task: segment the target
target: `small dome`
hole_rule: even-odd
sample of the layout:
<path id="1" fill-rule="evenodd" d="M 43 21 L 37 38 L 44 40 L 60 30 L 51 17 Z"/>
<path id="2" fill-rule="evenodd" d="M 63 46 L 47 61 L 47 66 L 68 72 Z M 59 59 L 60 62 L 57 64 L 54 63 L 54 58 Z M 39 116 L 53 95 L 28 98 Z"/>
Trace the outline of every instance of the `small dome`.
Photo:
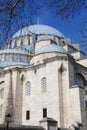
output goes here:
<path id="1" fill-rule="evenodd" d="M 39 35 L 44 34 L 55 35 L 60 37 L 64 37 L 64 35 L 59 31 L 52 27 L 45 25 L 30 25 L 32 26 L 28 26 L 23 28 L 14 34 L 12 38 L 18 37 L 22 35 L 22 36 L 34 34 L 41 34 Z"/>
<path id="2" fill-rule="evenodd" d="M 0 54 L 28 54 L 28 53 L 21 50 L 11 49 L 3 49 L 5 50 L 0 50 Z"/>
<path id="3" fill-rule="evenodd" d="M 35 53 L 37 54 L 46 53 L 49 52 L 47 53 L 51 52 L 54 52 L 67 53 L 65 49 L 64 49 L 58 45 L 52 44 L 48 45 L 44 45 Z"/>
<path id="4" fill-rule="evenodd" d="M 8 67 L 13 66 L 29 66 L 29 63 L 19 62 L 1 62 L 0 64 L 0 68 Z"/>
<path id="5" fill-rule="evenodd" d="M 21 50 L 11 49 L 6 49 L 4 50 L 0 50 L 0 58 L 1 56 L 0 61 L 0 67 L 4 68 L 2 67 L 12 66 L 16 66 L 14 65 L 18 66 L 22 66 L 26 65 L 24 66 L 29 65 L 29 61 L 30 55 L 26 52 Z"/>

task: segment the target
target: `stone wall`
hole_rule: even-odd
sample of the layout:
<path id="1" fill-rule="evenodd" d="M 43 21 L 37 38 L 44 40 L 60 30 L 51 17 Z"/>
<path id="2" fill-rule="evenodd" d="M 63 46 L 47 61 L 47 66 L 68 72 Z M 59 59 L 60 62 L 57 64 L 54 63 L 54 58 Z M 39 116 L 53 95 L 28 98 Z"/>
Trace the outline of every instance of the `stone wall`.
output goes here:
<path id="1" fill-rule="evenodd" d="M 45 129 L 39 126 L 30 126 L 18 125 L 12 125 L 14 126 L 9 126 L 9 130 L 45 130 Z M 0 130 L 6 130 L 6 125 L 0 125 Z"/>

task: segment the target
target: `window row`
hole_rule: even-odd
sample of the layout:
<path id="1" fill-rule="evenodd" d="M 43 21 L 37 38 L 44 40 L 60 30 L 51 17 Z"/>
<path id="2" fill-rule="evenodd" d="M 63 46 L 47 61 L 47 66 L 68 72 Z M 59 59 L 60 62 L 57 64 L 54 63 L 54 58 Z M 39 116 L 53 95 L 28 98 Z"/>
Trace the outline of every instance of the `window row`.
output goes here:
<path id="1" fill-rule="evenodd" d="M 7 49 L 11 48 L 14 48 L 18 46 L 29 45 L 33 43 L 31 42 L 35 42 L 37 39 L 36 35 L 34 34 L 31 36 L 27 36 L 23 37 L 21 36 L 17 38 L 14 39 L 8 43 L 5 47 L 6 49 L 9 48 Z"/>
<path id="2" fill-rule="evenodd" d="M 47 108 L 43 108 L 42 114 L 43 118 L 47 117 Z M 26 111 L 26 120 L 30 120 L 30 111 L 28 111 L 30 110 Z"/>
<path id="3" fill-rule="evenodd" d="M 8 54 L 4 53 L 6 54 L 1 54 L 0 57 L 0 62 L 8 61 L 12 61 L 11 62 L 13 61 L 18 62 L 23 62 L 27 63 L 29 59 L 27 55 L 23 54 L 16 54 L 16 52 L 12 54 Z"/>
<path id="4" fill-rule="evenodd" d="M 47 88 L 46 77 L 43 77 L 41 80 L 41 85 L 42 93 L 45 93 Z M 27 96 L 31 95 L 31 82 L 29 80 L 26 84 L 25 91 L 25 95 Z"/>

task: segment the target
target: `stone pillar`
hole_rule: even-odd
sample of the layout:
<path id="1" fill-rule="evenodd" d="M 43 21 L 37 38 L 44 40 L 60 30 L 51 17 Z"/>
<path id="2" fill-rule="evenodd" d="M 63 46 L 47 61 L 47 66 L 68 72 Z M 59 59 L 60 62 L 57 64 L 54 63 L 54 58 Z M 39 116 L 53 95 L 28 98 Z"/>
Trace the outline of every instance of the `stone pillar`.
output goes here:
<path id="1" fill-rule="evenodd" d="M 5 93 L 6 91 L 5 95 L 4 108 L 3 107 L 4 111 L 4 123 L 5 121 L 5 116 L 9 113 L 10 113 L 12 117 L 11 122 L 12 124 L 14 121 L 14 112 L 13 99 L 13 90 L 12 77 L 12 70 L 9 70 L 6 75 L 6 80 Z"/>
<path id="2" fill-rule="evenodd" d="M 57 130 L 58 129 L 57 122 L 57 121 L 52 118 L 43 118 L 40 122 L 40 126 L 41 126 L 46 130 Z"/>
<path id="3" fill-rule="evenodd" d="M 59 90 L 59 112 L 60 110 L 59 114 L 60 114 L 59 127 L 62 127 L 63 129 L 64 125 L 64 112 L 63 103 L 64 105 L 63 98 L 63 80 L 62 82 L 63 73 L 64 69 L 63 71 L 63 65 L 62 63 L 58 71 L 58 76 Z"/>
<path id="4" fill-rule="evenodd" d="M 23 90 L 23 84 L 22 86 L 23 81 L 21 80 L 20 75 L 21 72 L 19 71 L 17 71 L 16 80 L 16 87 L 15 100 L 15 105 L 14 118 L 14 124 L 19 125 L 23 124 L 22 123 L 22 98 L 23 92 L 22 94 Z"/>

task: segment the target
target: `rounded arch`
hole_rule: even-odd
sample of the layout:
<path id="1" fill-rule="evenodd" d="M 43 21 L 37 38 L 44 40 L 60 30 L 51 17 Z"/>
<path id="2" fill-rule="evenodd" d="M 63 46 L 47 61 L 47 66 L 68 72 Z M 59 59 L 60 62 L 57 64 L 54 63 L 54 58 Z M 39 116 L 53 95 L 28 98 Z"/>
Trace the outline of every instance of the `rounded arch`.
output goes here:
<path id="1" fill-rule="evenodd" d="M 25 95 L 27 96 L 31 95 L 31 82 L 29 81 L 26 82 L 25 91 Z"/>
<path id="2" fill-rule="evenodd" d="M 25 79 L 25 75 L 22 73 L 20 76 L 21 81 L 23 81 Z"/>
<path id="3" fill-rule="evenodd" d="M 6 82 L 4 81 L 0 81 L 0 85 Z"/>
<path id="4" fill-rule="evenodd" d="M 87 84 L 87 83 L 86 79 L 82 73 L 76 73 L 75 76 L 75 84 L 82 88 L 85 88 Z"/>
<path id="5" fill-rule="evenodd" d="M 41 82 L 42 91 L 43 93 L 46 92 L 47 87 L 46 83 L 47 85 L 46 80 L 47 80 L 46 77 L 42 77 Z"/>

